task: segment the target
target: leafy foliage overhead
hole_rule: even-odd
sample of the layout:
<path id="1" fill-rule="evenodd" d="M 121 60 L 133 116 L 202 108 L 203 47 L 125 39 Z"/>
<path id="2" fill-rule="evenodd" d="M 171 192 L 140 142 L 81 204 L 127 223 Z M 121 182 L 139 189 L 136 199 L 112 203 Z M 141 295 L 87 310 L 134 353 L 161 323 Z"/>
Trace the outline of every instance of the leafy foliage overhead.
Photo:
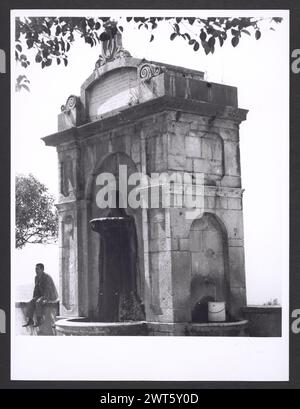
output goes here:
<path id="1" fill-rule="evenodd" d="M 58 228 L 58 218 L 56 209 L 54 206 L 54 198 L 48 191 L 47 187 L 36 179 L 31 173 L 29 176 L 18 175 L 16 178 L 16 248 L 23 248 L 28 243 L 36 244 L 37 243 L 43 243 L 43 244 L 55 242 L 57 238 Z"/>
<path id="2" fill-rule="evenodd" d="M 22 67 L 27 68 L 31 62 L 25 50 L 34 49 L 35 55 L 34 60 L 43 68 L 51 66 L 53 62 L 67 66 L 68 62 L 68 53 L 75 40 L 76 33 L 88 44 L 92 47 L 107 39 L 109 35 L 113 35 L 118 31 L 123 32 L 125 24 L 133 24 L 139 29 L 149 30 L 150 42 L 155 39 L 156 31 L 160 24 L 167 22 L 170 29 L 169 36 L 171 42 L 181 37 L 194 51 L 203 50 L 207 54 L 214 53 L 217 46 L 222 47 L 225 42 L 229 40 L 234 48 L 239 44 L 243 36 L 253 36 L 258 41 L 262 35 L 261 23 L 267 19 L 263 18 L 239 17 L 241 18 L 219 17 L 202 18 L 192 17 L 122 17 L 113 22 L 109 17 L 90 18 L 82 17 L 26 17 L 16 19 L 16 34 L 15 57 Z M 283 18 L 267 18 L 270 30 L 274 30 L 274 25 L 281 22 Z"/>

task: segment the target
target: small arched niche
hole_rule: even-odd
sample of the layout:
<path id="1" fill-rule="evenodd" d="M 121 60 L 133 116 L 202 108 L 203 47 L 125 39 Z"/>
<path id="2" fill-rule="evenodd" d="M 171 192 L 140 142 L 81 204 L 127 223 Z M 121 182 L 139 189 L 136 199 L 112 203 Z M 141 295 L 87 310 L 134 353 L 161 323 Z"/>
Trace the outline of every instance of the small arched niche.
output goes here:
<path id="1" fill-rule="evenodd" d="M 227 234 L 223 223 L 213 214 L 209 213 L 205 213 L 202 217 L 194 221 L 191 227 L 189 237 L 189 245 L 191 256 L 191 288 L 190 286 L 191 296 L 192 322 L 207 322 L 207 303 L 210 301 L 228 301 L 228 255 Z"/>

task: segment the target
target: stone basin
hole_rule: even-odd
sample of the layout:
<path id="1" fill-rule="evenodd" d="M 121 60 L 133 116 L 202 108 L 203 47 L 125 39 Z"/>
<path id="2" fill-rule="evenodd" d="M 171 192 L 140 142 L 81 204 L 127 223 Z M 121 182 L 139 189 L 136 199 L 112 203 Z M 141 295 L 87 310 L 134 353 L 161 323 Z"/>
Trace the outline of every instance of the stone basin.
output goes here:
<path id="1" fill-rule="evenodd" d="M 90 322 L 87 318 L 82 317 L 82 318 L 73 318 L 58 320 L 55 324 L 57 336 L 63 335 L 92 336 L 129 336 L 148 335 L 147 326 L 146 322 L 142 321 L 113 322 Z"/>
<path id="2" fill-rule="evenodd" d="M 246 336 L 248 321 L 244 320 L 233 322 L 207 323 L 166 323 L 139 321 L 115 322 L 91 322 L 86 318 L 82 317 L 80 318 L 68 318 L 57 321 L 55 325 L 57 335 L 98 336 L 136 336 L 140 335 L 145 336 L 168 336 L 172 335 L 183 336 L 226 336 L 230 337 L 237 336 Z"/>

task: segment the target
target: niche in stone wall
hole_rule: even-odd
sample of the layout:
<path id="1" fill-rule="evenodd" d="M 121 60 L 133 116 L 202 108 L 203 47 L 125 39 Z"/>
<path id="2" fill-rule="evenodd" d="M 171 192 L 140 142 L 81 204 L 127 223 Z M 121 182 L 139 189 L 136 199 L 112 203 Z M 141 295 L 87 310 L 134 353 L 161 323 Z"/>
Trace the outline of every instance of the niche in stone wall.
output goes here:
<path id="1" fill-rule="evenodd" d="M 214 214 L 206 213 L 201 218 L 194 221 L 191 227 L 189 237 L 189 246 L 191 254 L 191 288 L 190 286 L 191 296 L 192 321 L 197 322 L 202 322 L 207 320 L 207 311 L 206 310 L 208 301 L 225 301 L 228 299 L 227 272 L 228 259 L 227 258 L 227 244 L 226 233 L 223 227 Z"/>
<path id="2" fill-rule="evenodd" d="M 72 191 L 74 190 L 74 178 L 73 165 L 73 161 L 71 157 L 67 156 L 66 156 L 63 161 L 60 162 L 60 193 L 64 195 L 65 197 L 69 196 Z"/>

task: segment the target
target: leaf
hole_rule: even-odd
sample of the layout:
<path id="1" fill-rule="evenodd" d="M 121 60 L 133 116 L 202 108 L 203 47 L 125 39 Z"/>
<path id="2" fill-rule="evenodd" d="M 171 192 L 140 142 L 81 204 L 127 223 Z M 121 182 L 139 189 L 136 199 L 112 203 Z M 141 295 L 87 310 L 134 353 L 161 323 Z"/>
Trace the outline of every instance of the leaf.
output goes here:
<path id="1" fill-rule="evenodd" d="M 256 40 L 259 40 L 261 38 L 261 34 L 260 30 L 256 30 L 255 35 Z"/>
<path id="2" fill-rule="evenodd" d="M 213 35 L 215 31 L 212 26 L 209 26 L 207 29 L 207 33 L 211 35 Z"/>
<path id="3" fill-rule="evenodd" d="M 170 39 L 172 42 L 178 34 L 174 32 L 174 33 L 171 34 Z"/>
<path id="4" fill-rule="evenodd" d="M 100 22 L 96 22 L 95 26 L 95 30 L 98 31 L 101 27 L 101 26 Z"/>
<path id="5" fill-rule="evenodd" d="M 231 26 L 234 27 L 239 25 L 240 21 L 238 18 L 234 18 L 231 22 Z"/>
<path id="6" fill-rule="evenodd" d="M 179 26 L 176 22 L 174 25 L 177 35 L 178 33 L 179 35 L 180 30 Z"/>
<path id="7" fill-rule="evenodd" d="M 87 36 L 86 38 L 85 36 L 85 42 L 91 45 L 93 45 L 93 41 L 92 41 L 91 37 Z"/>
<path id="8" fill-rule="evenodd" d="M 234 48 L 235 47 L 239 44 L 239 37 L 233 37 L 231 41 L 231 42 Z"/>
<path id="9" fill-rule="evenodd" d="M 248 30 L 244 29 L 242 29 L 241 32 L 242 32 L 250 36 L 251 36 L 250 32 Z"/>
<path id="10" fill-rule="evenodd" d="M 99 37 L 99 40 L 103 42 L 103 41 L 107 41 L 108 40 L 108 36 L 106 32 L 102 32 Z"/>
<path id="11" fill-rule="evenodd" d="M 22 50 L 22 48 L 20 44 L 18 44 L 17 43 L 16 48 L 20 53 Z"/>
<path id="12" fill-rule="evenodd" d="M 92 29 L 93 29 L 95 25 L 94 19 L 93 18 L 89 18 L 91 19 L 88 19 L 88 24 L 91 30 Z"/>
<path id="13" fill-rule="evenodd" d="M 150 42 L 152 42 L 154 39 L 154 35 L 152 34 L 150 38 Z"/>
<path id="14" fill-rule="evenodd" d="M 221 36 L 217 37 L 219 38 L 220 46 L 222 47 L 224 43 L 224 41 L 222 37 Z"/>
<path id="15" fill-rule="evenodd" d="M 200 46 L 198 42 L 195 42 L 194 46 L 193 47 L 194 51 L 198 51 Z"/>
<path id="16" fill-rule="evenodd" d="M 62 51 L 65 52 L 65 43 L 63 39 L 62 38 L 60 42 Z"/>
<path id="17" fill-rule="evenodd" d="M 123 27 L 122 26 L 118 26 L 119 29 L 122 34 L 123 32 Z"/>
<path id="18" fill-rule="evenodd" d="M 239 31 L 235 29 L 231 29 L 231 32 L 233 36 L 239 36 Z"/>
<path id="19" fill-rule="evenodd" d="M 56 28 L 56 30 L 55 35 L 58 36 L 60 35 L 61 31 L 61 27 L 58 25 Z"/>
<path id="20" fill-rule="evenodd" d="M 50 66 L 52 63 L 52 59 L 47 59 L 45 63 L 45 66 Z"/>
<path id="21" fill-rule="evenodd" d="M 208 41 L 208 44 L 210 48 L 213 48 L 215 44 L 215 38 L 214 37 L 210 37 Z"/>
<path id="22" fill-rule="evenodd" d="M 68 65 L 68 61 L 67 58 L 64 58 L 64 65 L 67 66 Z"/>
<path id="23" fill-rule="evenodd" d="M 33 46 L 33 40 L 31 39 L 27 39 L 27 41 L 26 41 L 28 49 L 32 48 Z"/>
<path id="24" fill-rule="evenodd" d="M 127 22 L 130 22 L 132 19 L 132 17 L 128 17 L 126 18 Z"/>
<path id="25" fill-rule="evenodd" d="M 40 53 L 38 53 L 35 58 L 36 63 L 40 63 L 42 61 L 42 57 Z"/>
<path id="26" fill-rule="evenodd" d="M 207 37 L 207 35 L 202 28 L 200 35 L 200 37 L 201 41 L 205 41 Z"/>
<path id="27" fill-rule="evenodd" d="M 188 44 L 191 45 L 195 44 L 196 40 L 195 39 L 191 39 Z"/>

